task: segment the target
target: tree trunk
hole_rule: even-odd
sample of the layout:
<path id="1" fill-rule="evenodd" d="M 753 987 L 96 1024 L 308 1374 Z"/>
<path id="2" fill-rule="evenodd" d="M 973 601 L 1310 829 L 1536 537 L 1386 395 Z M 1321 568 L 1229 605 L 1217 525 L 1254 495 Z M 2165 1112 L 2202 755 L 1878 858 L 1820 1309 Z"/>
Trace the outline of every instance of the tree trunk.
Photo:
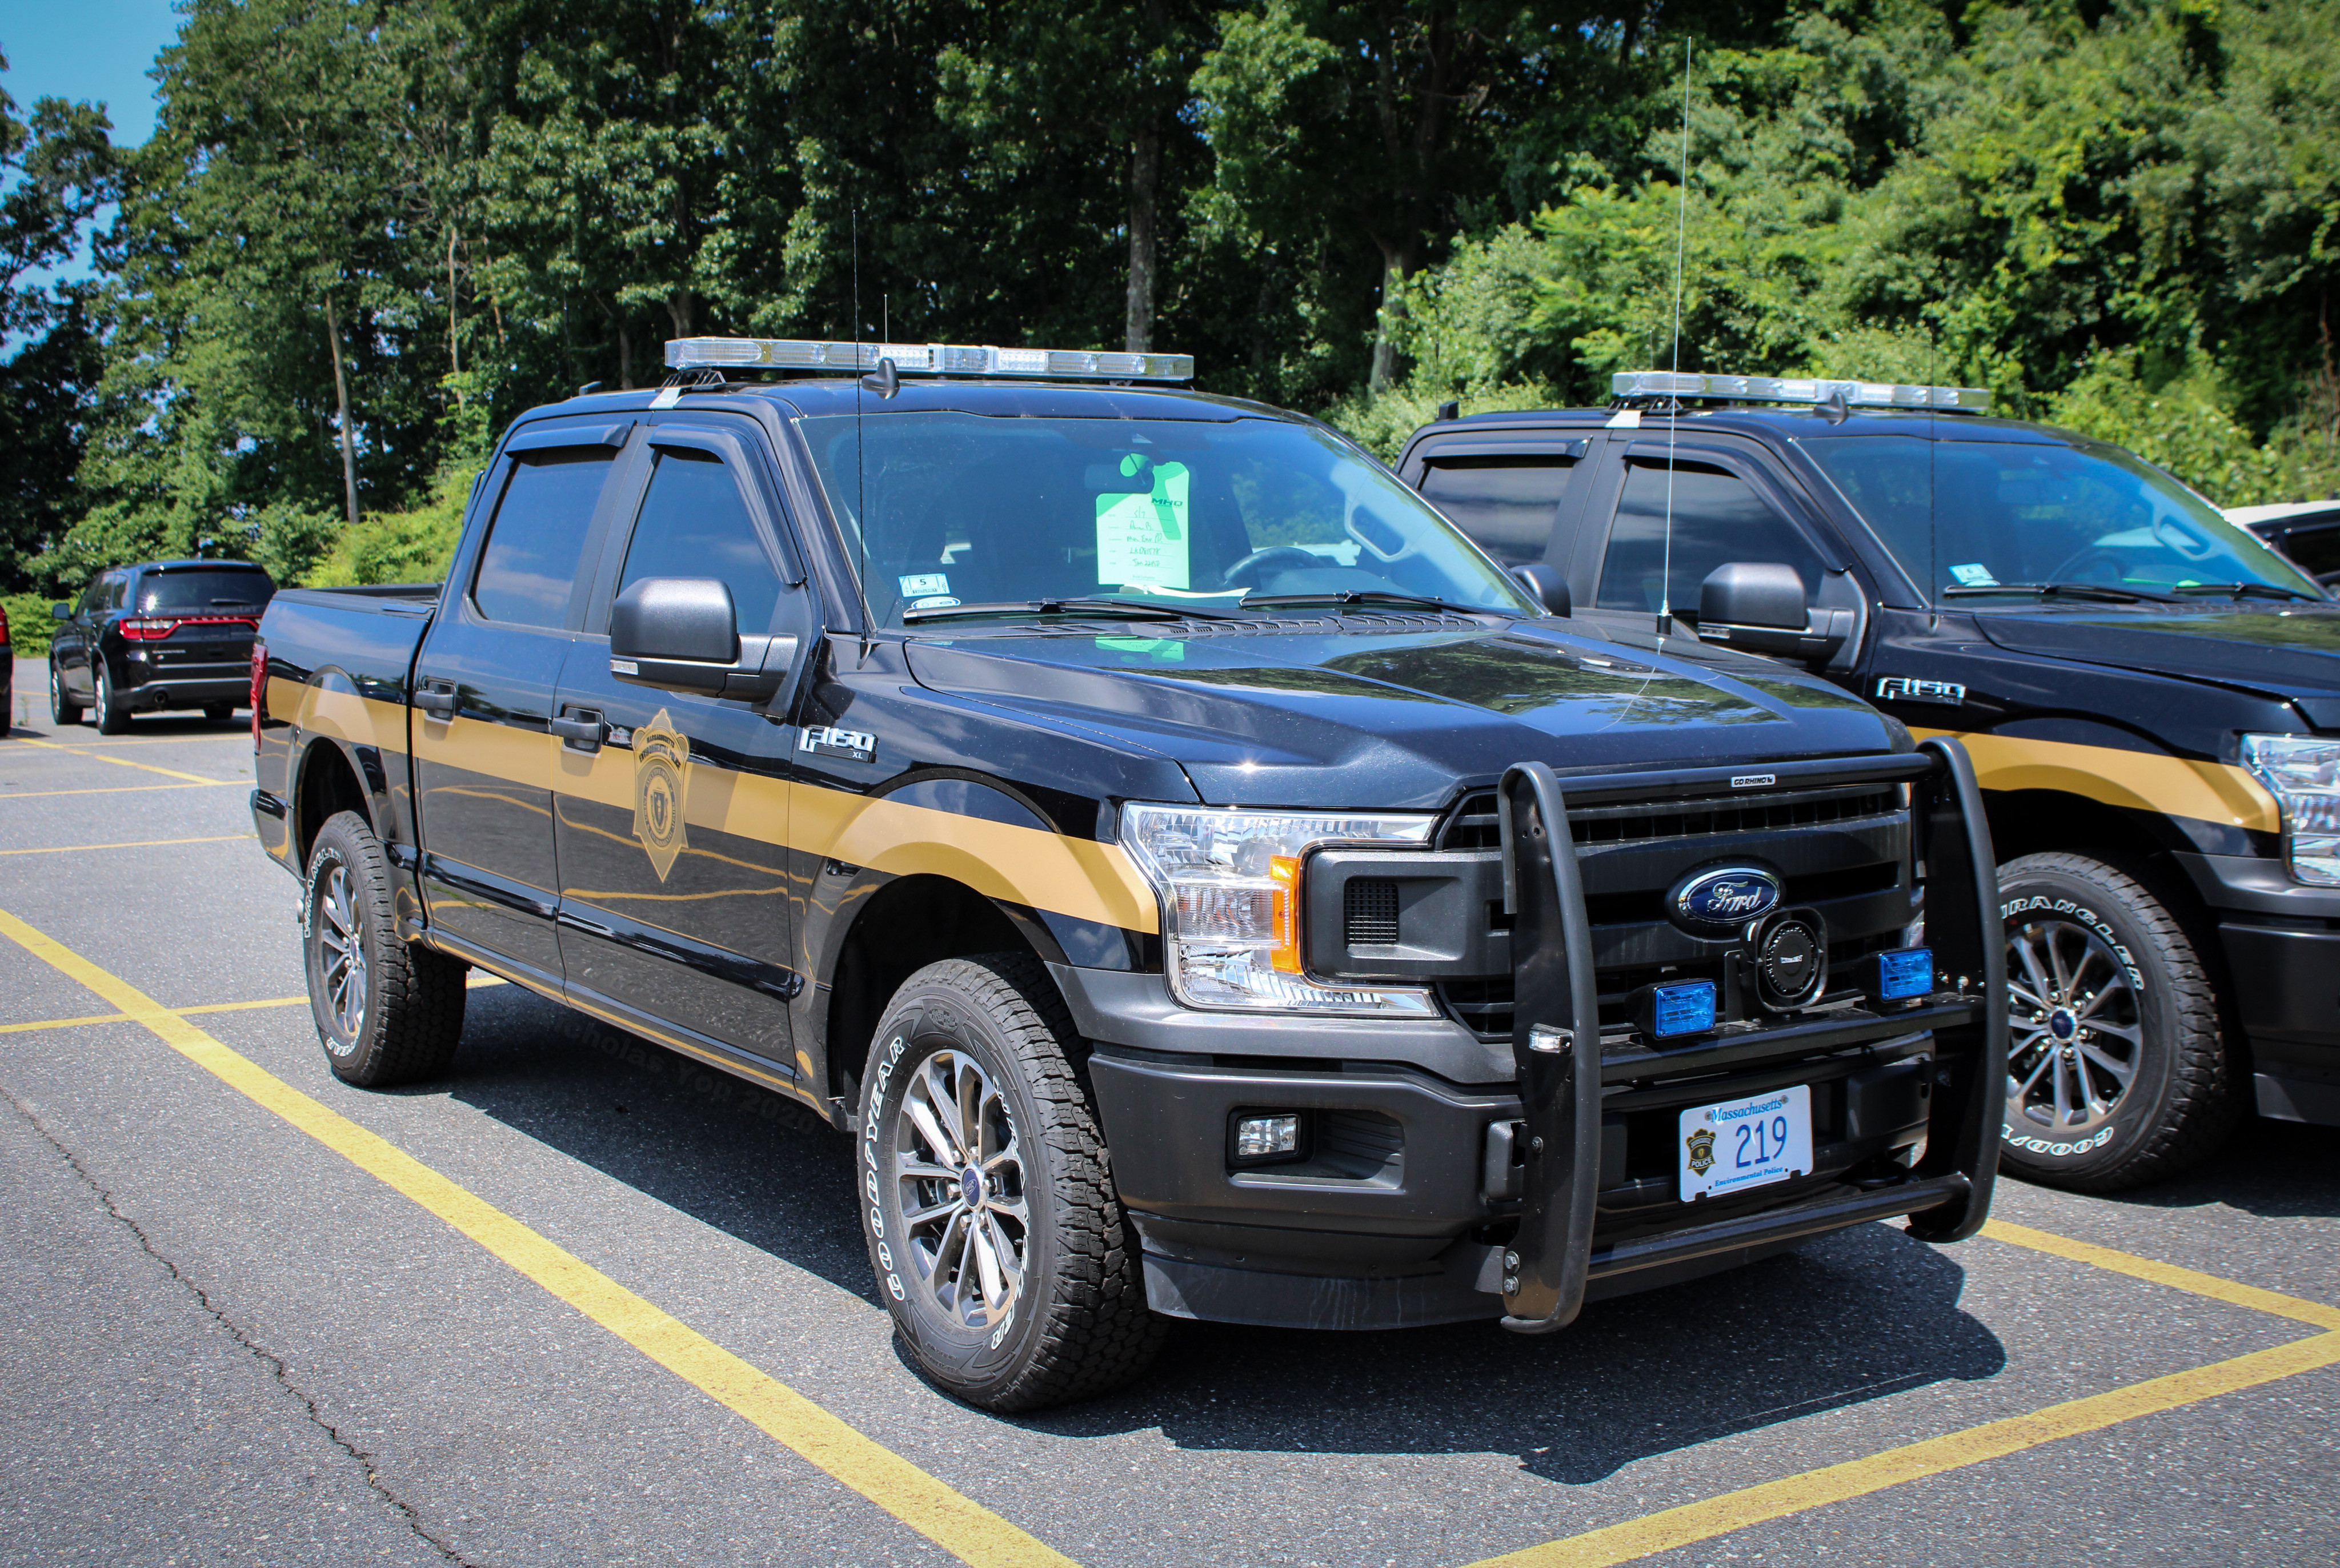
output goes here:
<path id="1" fill-rule="evenodd" d="M 1394 340 L 1395 324 L 1403 318 L 1403 286 L 1415 269 L 1418 241 L 1410 241 L 1397 247 L 1383 242 L 1383 273 L 1381 303 L 1377 313 L 1375 335 L 1368 393 L 1377 398 L 1394 382 L 1398 371 L 1399 351 Z"/>
<path id="2" fill-rule="evenodd" d="M 359 522 L 359 499 L 354 470 L 353 437 L 345 370 L 341 347 L 337 312 L 330 293 L 323 299 L 336 391 L 341 447 L 344 477 L 346 514 L 349 524 L 353 527 Z"/>
<path id="3" fill-rule="evenodd" d="M 449 322 L 447 341 L 451 362 L 451 373 L 460 376 L 461 372 L 459 332 L 460 327 L 456 263 L 457 236 L 451 226 L 448 233 L 446 258 Z"/>
<path id="4" fill-rule="evenodd" d="M 1156 257 L 1155 223 L 1162 134 L 1157 123 L 1149 122 L 1136 133 L 1132 152 L 1127 228 L 1129 240 L 1125 347 L 1132 353 L 1150 351 L 1155 300 Z"/>
<path id="5" fill-rule="evenodd" d="M 621 316 L 617 321 L 616 328 L 619 341 L 620 359 L 620 389 L 630 391 L 634 389 L 632 375 L 632 352 L 630 333 Z"/>

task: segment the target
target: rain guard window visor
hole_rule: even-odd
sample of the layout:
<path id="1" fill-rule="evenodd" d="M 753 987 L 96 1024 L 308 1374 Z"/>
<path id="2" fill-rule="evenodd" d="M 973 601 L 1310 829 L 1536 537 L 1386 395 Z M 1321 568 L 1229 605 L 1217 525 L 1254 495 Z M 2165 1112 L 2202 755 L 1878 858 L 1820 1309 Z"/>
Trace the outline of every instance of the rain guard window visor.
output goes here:
<path id="1" fill-rule="evenodd" d="M 899 626 L 904 609 L 1106 596 L 1223 613 L 1237 609 L 1244 595 L 1402 592 L 1516 614 L 1536 613 L 1502 573 L 1403 484 L 1328 434 L 1297 423 L 1261 418 L 1223 422 L 996 418 L 947 411 L 816 417 L 801 426 L 857 570 L 866 557 L 865 595 L 877 622 Z"/>
<path id="2" fill-rule="evenodd" d="M 2096 442 L 2070 445 L 1928 439 L 1913 436 L 1804 437 L 1800 443 L 1929 600 L 1954 587 L 1965 600 L 1989 601 L 1988 590 L 1999 585 L 2077 582 L 2161 594 L 2195 584 L 2257 582 L 2322 597 L 2318 586 L 2181 484 L 2123 451 Z"/>

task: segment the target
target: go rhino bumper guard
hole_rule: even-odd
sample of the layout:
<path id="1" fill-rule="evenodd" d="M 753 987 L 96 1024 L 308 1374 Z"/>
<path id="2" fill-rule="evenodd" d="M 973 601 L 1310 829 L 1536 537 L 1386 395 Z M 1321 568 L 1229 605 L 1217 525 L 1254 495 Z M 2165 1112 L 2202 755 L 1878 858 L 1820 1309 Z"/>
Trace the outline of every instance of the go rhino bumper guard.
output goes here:
<path id="1" fill-rule="evenodd" d="M 1512 915 L 1516 1027 L 1512 1046 L 1524 1111 L 1523 1207 L 1516 1237 L 1499 1255 L 1504 1327 L 1532 1335 L 1562 1329 L 1580 1314 L 1589 1282 L 1780 1244 L 1865 1220 L 1908 1214 L 1909 1234 L 1934 1243 L 1958 1241 L 1978 1231 L 1987 1216 L 1998 1164 L 2008 1033 L 2004 944 L 1998 918 L 1995 859 L 1972 765 L 1957 740 L 1937 738 L 1909 755 L 1765 766 L 1766 788 L 1907 781 L 1914 789 L 1915 859 L 1925 868 L 1926 928 L 1938 981 L 1949 983 L 1919 1006 L 1902 1010 L 1832 1009 L 1823 1022 L 1801 1021 L 1659 1051 L 1602 1041 L 1587 910 L 1567 813 L 1571 803 L 1700 792 L 1733 780 L 1730 769 L 1571 778 L 1564 781 L 1541 762 L 1507 770 L 1499 791 L 1506 909 Z M 1917 1030 L 1933 1034 L 1934 1077 L 1924 1155 L 1902 1179 L 1873 1190 L 1831 1195 L 1594 1249 L 1593 1241 L 1604 1088 L 1738 1067 L 1770 1054 L 1784 1057 L 1907 1036 Z"/>

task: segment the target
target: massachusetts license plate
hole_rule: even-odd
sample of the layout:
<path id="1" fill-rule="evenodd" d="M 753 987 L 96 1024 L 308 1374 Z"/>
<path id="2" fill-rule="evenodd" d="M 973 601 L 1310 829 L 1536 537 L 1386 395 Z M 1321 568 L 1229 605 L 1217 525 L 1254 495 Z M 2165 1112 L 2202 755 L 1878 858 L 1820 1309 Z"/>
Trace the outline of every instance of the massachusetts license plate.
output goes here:
<path id="1" fill-rule="evenodd" d="M 1810 1087 L 1798 1086 L 1738 1100 L 1683 1110 L 1680 1117 L 1680 1197 L 1686 1202 L 1700 1196 L 1722 1195 L 1800 1176 L 1812 1168 Z"/>

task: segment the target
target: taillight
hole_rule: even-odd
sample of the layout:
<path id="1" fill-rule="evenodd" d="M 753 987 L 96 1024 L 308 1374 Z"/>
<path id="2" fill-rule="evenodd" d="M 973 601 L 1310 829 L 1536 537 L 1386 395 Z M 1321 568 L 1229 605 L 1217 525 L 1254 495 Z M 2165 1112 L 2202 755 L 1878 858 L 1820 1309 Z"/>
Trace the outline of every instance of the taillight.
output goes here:
<path id="1" fill-rule="evenodd" d="M 117 623 L 124 636 L 130 640 L 158 640 L 168 637 L 181 623 L 177 618 L 134 618 L 124 620 Z"/>
<path id="2" fill-rule="evenodd" d="M 252 732 L 255 753 L 261 749 L 267 679 L 267 656 L 265 643 L 255 637 L 252 650 L 250 681 L 250 702 Z"/>
<path id="3" fill-rule="evenodd" d="M 0 643 L 7 643 L 11 641 L 9 620 L 4 607 L 0 607 Z"/>

